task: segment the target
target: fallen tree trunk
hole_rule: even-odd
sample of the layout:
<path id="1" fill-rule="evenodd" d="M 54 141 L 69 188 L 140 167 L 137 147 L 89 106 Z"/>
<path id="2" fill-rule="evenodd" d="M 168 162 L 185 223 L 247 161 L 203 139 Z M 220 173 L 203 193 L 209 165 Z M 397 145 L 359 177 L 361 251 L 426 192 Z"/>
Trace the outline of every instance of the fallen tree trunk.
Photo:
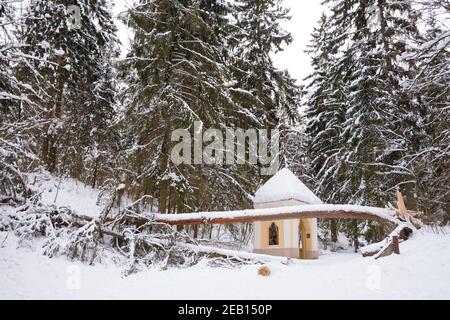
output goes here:
<path id="1" fill-rule="evenodd" d="M 205 212 L 174 214 L 137 213 L 128 208 L 121 214 L 114 217 L 103 216 L 97 219 L 89 216 L 78 214 L 67 208 L 52 209 L 56 211 L 62 210 L 63 215 L 53 222 L 57 225 L 69 225 L 80 227 L 94 220 L 100 232 L 118 239 L 125 240 L 124 235 L 120 232 L 113 231 L 114 225 L 123 223 L 139 228 L 145 225 L 163 224 L 172 225 L 213 224 L 240 223 L 259 221 L 266 221 L 288 219 L 323 218 L 333 218 L 366 219 L 376 221 L 395 229 L 385 241 L 375 250 L 368 250 L 362 255 L 369 256 L 375 255 L 376 258 L 383 256 L 382 252 L 388 250 L 390 239 L 393 235 L 399 235 L 402 239 L 407 238 L 412 230 L 420 228 L 421 222 L 411 217 L 407 219 L 399 219 L 391 209 L 351 205 L 321 205 L 307 205 L 260 209 L 255 209 L 215 212 Z M 200 246 L 196 244 L 176 244 L 191 249 L 196 248 L 197 252 L 206 255 L 228 258 L 231 256 L 238 260 L 243 259 L 264 261 L 267 257 L 260 257 L 250 256 L 246 253 L 233 252 L 229 250 Z"/>
<path id="2" fill-rule="evenodd" d="M 373 256 L 376 259 L 387 256 L 391 255 L 394 251 L 394 245 L 393 241 L 395 236 L 404 241 L 407 240 L 412 233 L 414 229 L 418 229 L 422 226 L 417 227 L 418 220 L 412 220 L 415 222 L 407 221 L 400 224 L 391 232 L 387 238 L 380 242 L 361 248 L 361 250 L 363 257 Z"/>
<path id="3" fill-rule="evenodd" d="M 384 241 L 361 250 L 363 256 L 374 256 L 375 259 L 392 254 L 392 237 L 397 236 L 403 240 L 407 240 L 414 229 L 419 229 L 422 225 L 420 221 L 412 217 L 405 219 L 400 219 L 389 209 L 350 205 L 303 205 L 301 206 L 296 206 L 262 209 L 254 209 L 219 212 L 206 212 L 175 214 L 134 214 L 127 216 L 127 220 L 137 225 L 142 225 L 148 223 L 159 223 L 171 225 L 188 224 L 220 224 L 289 219 L 322 218 L 336 218 L 367 219 L 376 221 L 394 228 L 392 232 Z M 200 246 L 193 244 L 187 244 L 186 248 L 198 248 L 202 252 L 201 248 L 207 249 L 208 254 L 215 254 L 219 256 L 226 256 L 225 252 L 229 250 Z M 233 256 L 236 258 L 240 257 L 246 259 L 252 259 L 246 253 L 240 254 L 233 252 Z M 77 218 L 84 220 L 92 220 L 91 217 L 73 215 Z M 113 234 L 108 231 L 103 229 L 104 233 L 121 238 L 119 234 Z"/>
<path id="4" fill-rule="evenodd" d="M 310 205 L 292 206 L 263 209 L 252 209 L 229 211 L 205 212 L 183 213 L 178 214 L 144 213 L 135 213 L 130 210 L 126 217 L 129 222 L 138 226 L 148 223 L 162 223 L 172 225 L 218 224 L 237 223 L 291 219 L 322 218 L 332 218 L 339 219 L 343 218 L 352 219 L 366 219 L 376 221 L 394 228 L 403 222 L 396 217 L 391 210 L 383 208 L 372 207 L 353 205 L 325 205 Z M 73 217 L 82 221 L 92 221 L 93 217 L 73 213 Z M 113 221 L 117 218 L 107 218 L 102 221 L 106 224 Z"/>
<path id="5" fill-rule="evenodd" d="M 243 223 L 247 222 L 292 219 L 319 218 L 334 218 L 365 219 L 372 220 L 395 227 L 400 223 L 390 209 L 351 205 L 322 205 L 309 205 L 293 206 L 263 209 L 254 209 L 219 212 L 204 212 L 176 214 L 154 214 L 154 221 L 171 225 L 210 224 Z"/>

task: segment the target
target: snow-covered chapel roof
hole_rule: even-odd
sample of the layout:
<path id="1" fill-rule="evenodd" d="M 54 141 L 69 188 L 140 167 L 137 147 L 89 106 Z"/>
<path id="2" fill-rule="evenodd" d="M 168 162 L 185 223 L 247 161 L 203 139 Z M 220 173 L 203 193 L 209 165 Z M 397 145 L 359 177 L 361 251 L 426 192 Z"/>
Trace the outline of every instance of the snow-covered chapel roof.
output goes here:
<path id="1" fill-rule="evenodd" d="M 265 183 L 262 187 L 257 190 L 253 199 L 255 205 L 256 204 L 288 200 L 296 200 L 308 204 L 320 204 L 323 202 L 307 187 L 288 169 L 284 168 L 278 172 Z"/>

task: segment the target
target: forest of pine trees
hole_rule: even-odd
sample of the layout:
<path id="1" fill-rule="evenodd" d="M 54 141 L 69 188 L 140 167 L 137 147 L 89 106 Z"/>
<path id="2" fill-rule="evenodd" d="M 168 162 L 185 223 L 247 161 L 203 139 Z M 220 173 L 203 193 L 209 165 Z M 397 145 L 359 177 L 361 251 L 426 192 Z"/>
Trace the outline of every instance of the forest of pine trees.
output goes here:
<path id="1" fill-rule="evenodd" d="M 327 203 L 346 203 L 382 206 L 388 201 L 395 202 L 395 190 L 399 189 L 405 196 L 407 207 L 422 210 L 428 214 L 426 219 L 448 224 L 450 218 L 449 129 L 450 66 L 448 58 L 450 35 L 436 20 L 437 15 L 449 13 L 449 3 L 444 1 L 425 2 L 378 0 L 363 1 L 355 0 L 328 0 L 330 14 L 322 16 L 313 34 L 308 51 L 311 55 L 314 72 L 308 77 L 306 112 L 307 122 L 305 132 L 308 142 L 307 154 L 318 195 Z M 326 221 L 327 226 L 335 240 L 339 227 L 358 244 L 358 237 L 363 233 L 369 237 L 380 237 L 380 229 L 364 221 L 341 221 L 337 227 L 336 222 Z"/>
<path id="2" fill-rule="evenodd" d="M 407 208 L 424 211 L 426 222 L 441 224 L 450 223 L 450 33 L 449 26 L 450 2 L 441 0 L 325 0 L 323 14 L 315 27 L 308 48 L 313 72 L 305 79 L 293 79 L 289 72 L 275 67 L 272 56 L 292 42 L 293 38 L 281 25 L 291 17 L 282 0 L 137 0 L 120 18 L 130 33 L 130 50 L 121 58 L 111 1 L 105 0 L 68 0 L 10 1 L 0 0 L 0 197 L 23 199 L 30 196 L 26 179 L 27 173 L 45 170 L 56 176 L 75 178 L 95 188 L 113 190 L 122 183 L 131 199 L 145 199 L 144 206 L 163 213 L 237 209 L 250 207 L 254 191 L 269 177 L 260 175 L 259 166 L 248 162 L 244 164 L 174 164 L 170 158 L 172 131 L 181 127 L 195 133 L 197 122 L 204 128 L 278 129 L 280 133 L 280 167 L 290 167 L 326 203 L 359 204 L 383 207 L 389 202 L 394 203 L 396 189 L 404 193 Z M 385 231 L 376 223 L 356 220 L 344 221 L 321 221 L 323 241 L 337 242 L 338 231 L 345 233 L 357 249 L 361 236 L 372 242 L 383 237 Z M 73 26 L 69 5 L 76 5 L 80 10 L 80 26 Z"/>

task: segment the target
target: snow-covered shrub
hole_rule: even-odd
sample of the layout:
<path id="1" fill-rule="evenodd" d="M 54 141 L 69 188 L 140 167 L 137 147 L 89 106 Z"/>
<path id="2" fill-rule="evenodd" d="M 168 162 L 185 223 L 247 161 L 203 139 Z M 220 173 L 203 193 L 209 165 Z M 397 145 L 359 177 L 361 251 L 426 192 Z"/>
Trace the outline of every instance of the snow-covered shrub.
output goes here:
<path id="1" fill-rule="evenodd" d="M 79 260 L 86 263 L 93 264 L 99 257 L 97 253 L 98 244 L 102 241 L 99 227 L 95 220 L 87 223 L 83 226 L 75 229 L 63 228 L 57 232 L 54 236 L 49 238 L 44 245 L 44 254 L 50 257 L 65 255 L 74 260 Z"/>
<path id="2" fill-rule="evenodd" d="M 15 202 L 20 202 L 24 201 L 27 194 L 27 190 L 25 182 L 23 177 L 15 167 L 6 163 L 6 159 L 2 159 L 0 155 L 0 203 Z"/>
<path id="3" fill-rule="evenodd" d="M 183 268 L 191 266 L 197 263 L 201 259 L 195 250 L 184 245 L 194 241 L 184 232 L 179 232 L 167 225 L 163 224 L 154 224 L 140 229 L 127 228 L 123 231 L 123 235 L 118 242 L 117 249 L 127 258 L 126 267 L 123 272 L 125 276 L 138 271 L 143 268 L 150 266 L 156 266 L 163 270 L 174 267 Z"/>
<path id="4" fill-rule="evenodd" d="M 13 231 L 19 238 L 28 238 L 40 236 L 50 236 L 54 234 L 54 227 L 51 219 L 51 215 L 57 213 L 53 207 L 37 206 L 31 206 L 29 207 L 7 210 L 4 214 L 0 215 L 0 230 L 7 231 Z"/>
<path id="5" fill-rule="evenodd" d="M 12 231 L 13 229 L 13 217 L 9 212 L 9 210 L 2 210 L 4 211 L 0 211 L 0 232 L 3 231 Z"/>
<path id="6" fill-rule="evenodd" d="M 155 241 L 163 240 L 159 244 L 160 250 L 156 250 L 157 258 L 160 262 L 160 266 L 164 269 L 172 267 L 189 267 L 198 262 L 199 258 L 198 254 L 193 250 L 182 246 L 182 244 L 189 243 L 195 243 L 186 232 L 179 232 L 167 225 L 163 224 L 158 224 L 153 227 L 151 236 L 153 244 Z"/>

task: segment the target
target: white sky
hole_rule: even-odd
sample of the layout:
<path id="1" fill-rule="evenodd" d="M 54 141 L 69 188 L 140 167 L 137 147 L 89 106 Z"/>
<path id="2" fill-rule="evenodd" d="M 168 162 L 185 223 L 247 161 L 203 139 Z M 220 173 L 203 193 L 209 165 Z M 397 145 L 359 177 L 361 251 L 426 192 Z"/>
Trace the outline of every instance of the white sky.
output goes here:
<path id="1" fill-rule="evenodd" d="M 292 19 L 284 24 L 284 28 L 293 35 L 294 41 L 281 52 L 273 56 L 275 65 L 281 69 L 287 69 L 290 73 L 292 77 L 300 81 L 309 74 L 311 70 L 309 56 L 304 51 L 309 40 L 314 27 L 318 20 L 322 11 L 320 4 L 323 0 L 284 0 L 285 6 L 291 9 Z M 128 38 L 127 29 L 122 23 L 118 22 L 119 31 L 118 36 L 124 46 L 123 51 L 126 51 Z M 133 0 L 111 0 L 115 3 L 114 12 L 115 16 L 126 8 L 127 4 L 131 4 Z"/>
<path id="2" fill-rule="evenodd" d="M 320 4 L 323 0 L 284 0 L 285 6 L 291 9 L 290 13 L 292 17 L 284 26 L 285 30 L 289 31 L 292 35 L 294 40 L 284 51 L 277 53 L 274 57 L 275 65 L 279 68 L 288 70 L 292 77 L 300 81 L 304 78 L 311 72 L 310 59 L 308 55 L 304 51 L 311 37 L 310 37 L 314 27 L 319 19 L 322 11 L 323 11 Z"/>

